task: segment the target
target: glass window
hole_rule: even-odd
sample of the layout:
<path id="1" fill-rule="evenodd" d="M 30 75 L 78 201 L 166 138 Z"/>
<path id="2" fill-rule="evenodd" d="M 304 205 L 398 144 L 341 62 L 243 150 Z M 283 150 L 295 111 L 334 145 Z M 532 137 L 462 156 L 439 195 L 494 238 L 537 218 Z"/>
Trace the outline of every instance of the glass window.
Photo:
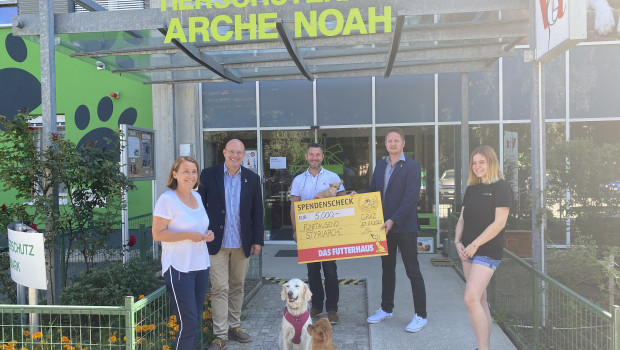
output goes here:
<path id="1" fill-rule="evenodd" d="M 495 70 L 491 72 L 476 72 L 468 73 L 469 116 L 469 120 L 480 121 L 499 120 L 499 104 L 498 87 L 499 83 L 498 74 L 498 63 L 494 63 Z M 439 122 L 461 121 L 461 74 L 440 74 L 438 81 L 438 90 L 439 96 L 438 100 L 439 116 Z"/>
<path id="2" fill-rule="evenodd" d="M 469 135 L 469 154 L 477 147 L 483 145 L 487 145 L 492 147 L 497 153 L 499 150 L 499 125 L 495 124 L 470 124 Z"/>
<path id="3" fill-rule="evenodd" d="M 311 130 L 283 130 L 273 131 L 269 130 L 262 133 L 263 141 L 265 175 L 264 180 L 265 216 L 265 229 L 270 232 L 269 236 L 270 240 L 292 240 L 292 226 L 290 216 L 290 188 L 294 177 L 306 171 L 308 165 L 304 155 L 308 144 L 315 140 L 315 132 Z M 371 128 L 348 128 L 346 129 L 330 129 L 320 130 L 317 139 L 324 148 L 324 156 L 323 167 L 338 174 L 341 178 L 347 191 L 368 188 L 370 177 L 369 167 L 371 150 Z M 286 168 L 281 169 L 270 166 L 270 157 L 282 157 L 286 159 Z"/>
<path id="4" fill-rule="evenodd" d="M 308 126 L 313 125 L 313 87 L 312 83 L 305 80 L 289 81 L 264 81 L 259 83 L 260 105 L 260 124 L 264 127 L 293 126 Z"/>
<path id="5" fill-rule="evenodd" d="M 578 46 L 570 50 L 570 112 L 571 118 L 600 118 L 617 117 L 620 106 L 620 89 L 618 89 L 618 82 L 620 75 L 620 69 L 617 58 L 620 54 L 620 45 L 604 45 L 600 46 Z"/>
<path id="6" fill-rule="evenodd" d="M 437 209 L 441 230 L 440 237 L 445 239 L 453 226 L 460 212 L 460 206 L 462 199 L 461 181 L 463 168 L 461 165 L 460 125 L 440 125 L 438 128 L 438 136 L 439 157 L 438 161 L 439 177 L 438 181 L 439 201 Z M 455 213 L 456 217 L 451 219 L 448 217 L 450 213 Z M 459 75 L 453 75 L 459 78 L 460 83 Z"/>
<path id="7" fill-rule="evenodd" d="M 499 106 L 498 87 L 499 83 L 498 74 L 498 63 L 495 63 L 493 72 L 473 72 L 468 74 L 469 78 L 469 120 L 478 121 L 482 121 L 499 120 Z"/>
<path id="8" fill-rule="evenodd" d="M 525 63 L 523 55 L 525 50 L 516 50 L 516 56 L 503 58 L 503 92 L 504 120 L 527 120 L 531 119 L 531 112 L 533 67 L 532 63 Z M 545 105 L 546 119 L 561 119 L 565 118 L 566 105 L 565 96 L 565 53 L 553 60 L 544 63 L 545 91 Z"/>
<path id="9" fill-rule="evenodd" d="M 531 230 L 531 193 L 528 186 L 531 174 L 531 138 L 530 123 L 525 124 L 505 124 L 504 129 L 504 151 L 503 158 L 504 164 L 503 173 L 506 180 L 512 185 L 514 193 L 514 203 L 511 209 L 507 225 L 507 229 L 516 230 Z"/>
<path id="10" fill-rule="evenodd" d="M 372 81 L 371 78 L 351 78 L 347 79 L 327 79 L 317 80 L 317 101 L 318 125 L 347 125 L 370 124 L 372 120 L 372 106 L 371 102 L 372 96 L 371 86 Z"/>
<path id="11" fill-rule="evenodd" d="M 17 5 L 15 4 L 11 4 L 6 6 L 0 5 L 0 28 L 5 27 L 11 27 L 12 25 L 12 17 L 17 15 L 18 14 L 17 9 Z"/>
<path id="12" fill-rule="evenodd" d="M 406 156 L 416 160 L 421 164 L 422 170 L 422 179 L 418 209 L 418 213 L 434 213 L 435 184 L 434 165 L 434 128 L 431 126 L 417 126 L 413 127 L 403 127 L 402 129 L 405 134 L 405 144 L 404 151 Z M 383 161 L 388 155 L 385 145 L 385 136 L 389 128 L 377 128 L 376 155 L 377 157 L 376 162 Z"/>
<path id="13" fill-rule="evenodd" d="M 441 122 L 445 122 L 460 121 L 461 119 L 462 106 L 461 101 L 461 77 L 459 73 L 452 73 L 448 74 L 438 74 L 438 120 Z"/>
<path id="14" fill-rule="evenodd" d="M 565 123 L 545 123 L 546 139 L 546 159 L 547 181 L 552 179 L 551 175 L 554 171 L 554 164 L 561 164 L 562 170 L 566 167 L 565 158 L 558 161 L 556 155 L 561 154 L 560 150 L 565 143 L 566 135 Z M 548 193 L 547 196 L 547 226 L 546 239 L 553 244 L 566 244 L 565 209 L 565 204 L 560 200 L 556 200 L 550 201 Z M 526 180 L 526 189 L 531 192 L 531 171 Z M 563 191 L 553 191 L 553 193 L 559 197 L 563 197 Z"/>
<path id="15" fill-rule="evenodd" d="M 620 129 L 620 121 L 600 121 L 598 122 L 575 122 L 570 124 L 570 135 L 571 139 L 593 139 L 596 145 L 601 145 L 605 143 L 613 143 L 611 144 L 619 143 L 618 132 Z"/>
<path id="16" fill-rule="evenodd" d="M 254 82 L 241 84 L 231 83 L 202 83 L 203 97 L 203 128 L 256 127 L 256 86 Z"/>
<path id="17" fill-rule="evenodd" d="M 292 240 L 293 235 L 290 213 L 290 187 L 295 176 L 307 169 L 307 164 L 304 155 L 308 144 L 314 141 L 314 130 L 268 130 L 262 132 L 264 181 L 264 190 L 265 230 L 269 232 L 269 240 Z M 275 157 L 285 158 L 285 167 L 273 166 L 270 161 Z"/>
<path id="18" fill-rule="evenodd" d="M 343 185 L 347 191 L 366 189 L 370 185 L 371 173 L 369 168 L 371 163 L 371 128 L 349 128 L 347 129 L 329 129 L 319 130 L 318 141 L 325 147 L 325 158 L 323 163 L 325 168 L 338 174 L 343 181 Z"/>
<path id="19" fill-rule="evenodd" d="M 516 50 L 516 56 L 508 57 L 503 58 L 503 104 L 504 120 L 529 120 L 531 115 L 532 87 L 532 63 L 528 63 L 524 62 L 524 50 Z"/>
<path id="20" fill-rule="evenodd" d="M 571 205 L 564 213 L 573 217 L 570 223 L 571 237 L 572 241 L 580 235 L 591 235 L 599 246 L 606 246 L 617 245 L 618 239 L 618 225 L 620 225 L 620 166 L 618 166 L 618 156 L 620 152 L 620 141 L 617 134 L 620 129 L 620 121 L 588 121 L 571 123 L 570 128 L 571 143 L 567 153 L 571 156 L 570 163 L 570 169 L 568 173 L 557 172 L 553 174 L 560 183 L 568 183 L 571 190 Z M 555 158 L 556 168 L 565 167 L 565 161 Z M 547 161 L 556 154 L 548 154 Z M 553 192 L 547 196 L 552 199 Z M 548 193 L 553 191 L 550 185 Z"/>
<path id="21" fill-rule="evenodd" d="M 564 119 L 566 116 L 566 64 L 565 53 L 544 64 L 545 90 L 545 119 Z"/>
<path id="22" fill-rule="evenodd" d="M 204 151 L 204 168 L 209 167 L 224 162 L 223 151 L 228 141 L 232 139 L 238 139 L 244 144 L 246 151 L 257 150 L 257 135 L 256 131 L 208 131 L 203 133 L 204 135 L 203 139 Z M 244 166 L 245 166 L 254 170 L 253 164 L 247 164 L 246 159 L 244 159 Z"/>
<path id="23" fill-rule="evenodd" d="M 400 123 L 423 122 L 434 122 L 434 75 L 414 75 L 412 76 L 392 76 L 387 79 L 380 77 L 375 78 L 376 92 L 376 123 Z"/>

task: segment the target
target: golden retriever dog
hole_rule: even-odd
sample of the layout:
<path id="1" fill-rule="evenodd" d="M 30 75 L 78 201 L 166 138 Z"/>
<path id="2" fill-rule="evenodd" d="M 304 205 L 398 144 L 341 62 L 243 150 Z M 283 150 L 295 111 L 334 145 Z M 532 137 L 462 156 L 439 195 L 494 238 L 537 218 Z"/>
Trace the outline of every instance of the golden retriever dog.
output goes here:
<path id="1" fill-rule="evenodd" d="M 311 350 L 337 350 L 337 347 L 334 345 L 333 340 L 332 327 L 328 319 L 329 318 L 321 318 L 315 323 L 308 326 L 308 333 L 312 336 L 311 343 Z"/>
<path id="2" fill-rule="evenodd" d="M 307 329 L 311 322 L 308 307 L 308 303 L 311 299 L 312 294 L 309 289 L 308 285 L 299 279 L 291 279 L 283 285 L 281 293 L 281 299 L 286 301 L 286 305 L 282 322 L 279 341 L 281 350 L 309 350 L 311 335 L 308 333 Z"/>
<path id="3" fill-rule="evenodd" d="M 329 186 L 330 186 L 328 189 L 321 191 L 316 194 L 314 198 L 317 199 L 323 198 L 334 197 L 338 191 L 338 189 L 343 182 L 344 181 L 339 182 L 330 183 Z"/>

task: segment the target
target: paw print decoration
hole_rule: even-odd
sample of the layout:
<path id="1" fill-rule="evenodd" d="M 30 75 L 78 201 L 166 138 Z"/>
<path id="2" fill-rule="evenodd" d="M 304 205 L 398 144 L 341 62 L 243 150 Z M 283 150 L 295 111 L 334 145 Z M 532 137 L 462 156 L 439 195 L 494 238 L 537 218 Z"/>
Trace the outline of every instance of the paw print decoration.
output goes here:
<path id="1" fill-rule="evenodd" d="M 41 105 L 41 84 L 38 78 L 29 72 L 18 67 L 28 58 L 28 53 L 26 44 L 22 38 L 14 36 L 10 33 L 4 38 L 3 43 L 10 59 L 8 62 L 4 61 L 0 64 L 0 95 L 0 114 L 11 119 L 21 110 L 25 110 L 32 111 Z"/>
<path id="2" fill-rule="evenodd" d="M 111 146 L 110 141 L 116 138 L 115 132 L 118 128 L 120 124 L 134 125 L 137 119 L 137 112 L 135 108 L 129 107 L 122 112 L 118 118 L 118 121 L 109 127 L 101 127 L 95 128 L 89 131 L 81 138 L 77 144 L 78 148 L 88 145 L 93 145 L 100 148 L 104 148 Z M 113 103 L 110 97 L 104 96 L 99 102 L 97 108 L 97 117 L 100 121 L 108 124 L 113 114 Z M 86 130 L 89 126 L 91 122 L 91 116 L 89 108 L 85 105 L 80 105 L 75 112 L 75 121 L 76 127 L 80 130 Z"/>

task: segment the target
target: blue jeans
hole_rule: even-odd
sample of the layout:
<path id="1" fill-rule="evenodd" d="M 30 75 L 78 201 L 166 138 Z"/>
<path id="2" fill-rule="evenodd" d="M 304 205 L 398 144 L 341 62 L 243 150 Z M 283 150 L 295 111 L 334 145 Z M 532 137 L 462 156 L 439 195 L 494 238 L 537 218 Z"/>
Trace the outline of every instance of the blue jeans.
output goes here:
<path id="1" fill-rule="evenodd" d="M 177 318 L 177 323 L 179 327 L 176 344 L 174 349 L 179 350 L 191 350 L 196 349 L 199 332 L 199 327 L 202 316 L 203 306 L 209 281 L 209 269 L 194 271 L 190 271 L 186 273 L 180 272 L 170 266 L 164 274 L 164 278 L 171 302 L 171 304 Z"/>
<path id="2" fill-rule="evenodd" d="M 338 279 L 336 261 L 322 261 L 324 262 L 307 263 L 308 277 L 308 282 L 310 290 L 312 294 L 311 300 L 312 304 L 312 308 L 322 311 L 325 302 L 325 307 L 326 311 L 338 311 L 339 291 Z M 324 290 L 321 276 L 321 266 L 325 277 L 325 288 Z"/>

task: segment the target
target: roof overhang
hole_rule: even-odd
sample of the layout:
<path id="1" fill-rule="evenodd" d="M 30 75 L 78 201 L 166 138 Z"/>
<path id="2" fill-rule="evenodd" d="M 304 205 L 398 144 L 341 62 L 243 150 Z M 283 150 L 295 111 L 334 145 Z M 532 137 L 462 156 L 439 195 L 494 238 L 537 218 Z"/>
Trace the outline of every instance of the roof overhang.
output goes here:
<path id="1" fill-rule="evenodd" d="M 133 76 L 147 84 L 228 81 L 240 82 L 262 80 L 343 78 L 351 77 L 491 71 L 499 57 L 514 55 L 514 45 L 526 42 L 530 34 L 528 0 L 386 0 L 381 2 L 374 0 L 322 1 L 314 0 L 244 1 L 253 6 L 174 11 L 170 8 L 165 11 L 155 8 L 139 10 L 107 11 L 92 0 L 73 0 L 92 12 L 54 14 L 55 33 L 60 41 L 56 46 L 57 50 L 90 62 L 102 61 L 111 72 Z M 41 30 L 39 14 L 15 16 L 13 23 L 13 34 L 23 36 L 38 36 Z M 223 19 L 191 40 L 189 29 L 217 18 Z M 302 29 L 301 16 L 312 25 L 313 13 L 319 28 L 315 34 Z M 176 28 L 175 22 L 184 27 L 181 35 L 166 42 L 166 35 Z M 217 40 L 230 35 L 228 41 Z M 241 31 L 243 26 L 255 29 Z M 260 23 L 253 27 L 254 20 Z M 231 3 L 245 3 L 240 0 Z M 273 2 L 286 4 L 278 6 Z"/>

